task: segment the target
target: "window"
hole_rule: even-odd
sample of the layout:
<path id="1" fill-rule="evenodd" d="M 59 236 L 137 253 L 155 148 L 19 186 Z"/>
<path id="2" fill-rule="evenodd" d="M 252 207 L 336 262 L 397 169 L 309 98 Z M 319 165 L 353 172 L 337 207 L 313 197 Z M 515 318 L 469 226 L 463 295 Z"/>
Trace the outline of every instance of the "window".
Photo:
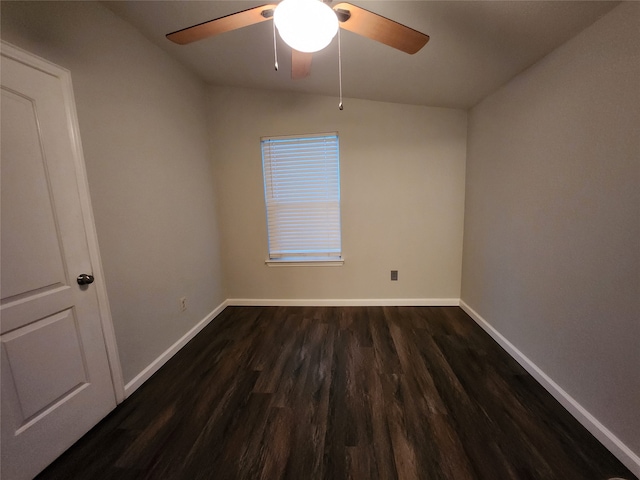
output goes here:
<path id="1" fill-rule="evenodd" d="M 339 167 L 339 142 L 337 133 L 261 138 L 268 237 L 269 260 L 274 262 L 341 262 L 340 180 Z"/>

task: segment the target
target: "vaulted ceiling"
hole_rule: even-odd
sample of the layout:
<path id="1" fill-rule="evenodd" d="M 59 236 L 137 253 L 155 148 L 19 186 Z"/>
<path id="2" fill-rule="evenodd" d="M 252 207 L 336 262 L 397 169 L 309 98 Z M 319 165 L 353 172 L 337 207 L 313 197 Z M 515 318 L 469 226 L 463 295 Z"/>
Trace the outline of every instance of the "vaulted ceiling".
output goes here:
<path id="1" fill-rule="evenodd" d="M 616 6 L 620 2 L 598 1 L 354 1 L 352 3 L 428 34 L 431 38 L 425 47 L 415 55 L 409 55 L 342 29 L 342 80 L 344 96 L 382 101 L 467 109 L 584 29 Z M 277 45 L 280 70 L 274 71 L 273 23 L 267 21 L 184 46 L 174 44 L 165 38 L 165 34 L 199 23 L 265 3 L 252 1 L 110 1 L 102 3 L 130 23 L 148 38 L 210 84 L 337 96 L 339 91 L 338 74 L 338 47 L 335 39 L 326 49 L 313 55 L 311 76 L 297 81 L 290 78 L 290 48 L 278 38 Z"/>

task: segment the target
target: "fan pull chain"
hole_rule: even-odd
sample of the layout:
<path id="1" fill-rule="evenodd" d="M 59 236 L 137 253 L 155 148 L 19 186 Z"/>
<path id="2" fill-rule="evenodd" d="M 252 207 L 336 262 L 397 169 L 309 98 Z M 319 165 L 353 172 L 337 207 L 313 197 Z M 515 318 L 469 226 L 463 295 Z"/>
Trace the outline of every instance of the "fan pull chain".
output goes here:
<path id="1" fill-rule="evenodd" d="M 338 30 L 338 49 L 339 71 L 339 93 L 340 97 L 339 104 L 339 110 L 343 110 L 343 104 L 342 81 L 342 73 L 341 50 L 341 42 L 340 27 Z"/>
<path id="2" fill-rule="evenodd" d="M 272 22 L 273 26 L 273 35 L 274 53 L 274 57 L 275 71 L 278 71 L 278 64 L 277 53 L 276 34 L 276 29 L 275 22 Z"/>

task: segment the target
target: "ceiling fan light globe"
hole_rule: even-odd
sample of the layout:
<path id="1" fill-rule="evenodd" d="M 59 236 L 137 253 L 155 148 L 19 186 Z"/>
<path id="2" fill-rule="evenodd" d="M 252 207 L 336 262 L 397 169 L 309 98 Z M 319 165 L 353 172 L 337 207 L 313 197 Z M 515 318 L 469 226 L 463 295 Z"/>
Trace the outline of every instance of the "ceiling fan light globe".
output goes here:
<path id="1" fill-rule="evenodd" d="M 337 33 L 339 25 L 336 14 L 329 6 L 318 0 L 284 0 L 279 3 L 274 12 L 274 22 L 282 39 L 292 48 L 301 52 L 311 53 L 319 51 L 328 46 Z"/>

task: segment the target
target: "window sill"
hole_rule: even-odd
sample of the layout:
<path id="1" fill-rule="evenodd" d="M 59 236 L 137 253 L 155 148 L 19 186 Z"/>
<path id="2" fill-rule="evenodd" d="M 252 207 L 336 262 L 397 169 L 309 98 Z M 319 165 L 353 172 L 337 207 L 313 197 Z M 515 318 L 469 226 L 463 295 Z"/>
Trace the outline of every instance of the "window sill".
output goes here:
<path id="1" fill-rule="evenodd" d="M 322 257 L 310 257 L 302 259 L 299 257 L 291 258 L 293 257 L 284 257 L 282 258 L 265 260 L 265 265 L 272 267 L 310 266 L 316 266 L 320 267 L 331 266 L 341 266 L 345 263 L 343 257 L 334 257 L 330 258 Z"/>

